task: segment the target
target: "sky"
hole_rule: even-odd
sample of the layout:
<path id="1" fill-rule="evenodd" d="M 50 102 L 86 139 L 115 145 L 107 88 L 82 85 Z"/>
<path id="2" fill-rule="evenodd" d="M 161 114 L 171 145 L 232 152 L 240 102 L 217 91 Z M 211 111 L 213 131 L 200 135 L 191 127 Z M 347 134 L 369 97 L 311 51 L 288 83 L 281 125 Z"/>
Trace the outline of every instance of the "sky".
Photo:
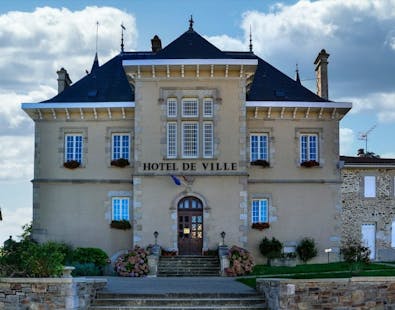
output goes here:
<path id="1" fill-rule="evenodd" d="M 67 69 L 73 82 L 78 81 L 91 67 L 96 49 L 96 32 L 98 23 L 97 49 L 101 65 L 120 52 L 121 22 L 125 27 L 125 50 L 150 50 L 150 40 L 156 33 L 161 39 L 164 47 L 187 30 L 189 17 L 193 15 L 195 30 L 219 48 L 225 50 L 248 50 L 250 29 L 252 33 L 254 53 L 291 77 L 295 77 L 295 69 L 297 63 L 303 85 L 315 92 L 315 82 L 314 61 L 319 51 L 324 47 L 329 54 L 329 96 L 332 101 L 353 102 L 353 109 L 340 123 L 340 151 L 342 155 L 355 155 L 358 148 L 365 148 L 365 141 L 359 139 L 361 134 L 373 128 L 368 135 L 368 150 L 384 157 L 395 157 L 395 38 L 395 0 L 322 0 L 316 1 L 298 0 L 215 0 L 160 0 L 114 0 L 110 1 L 60 0 L 34 1 L 16 0 L 10 1 L 0 0 L 0 205 L 4 218 L 0 225 L 0 243 L 12 235 L 15 239 L 21 232 L 21 226 L 31 221 L 32 213 L 32 196 L 34 123 L 20 108 L 21 102 L 37 102 L 53 97 L 57 92 L 56 71 L 63 67 Z"/>

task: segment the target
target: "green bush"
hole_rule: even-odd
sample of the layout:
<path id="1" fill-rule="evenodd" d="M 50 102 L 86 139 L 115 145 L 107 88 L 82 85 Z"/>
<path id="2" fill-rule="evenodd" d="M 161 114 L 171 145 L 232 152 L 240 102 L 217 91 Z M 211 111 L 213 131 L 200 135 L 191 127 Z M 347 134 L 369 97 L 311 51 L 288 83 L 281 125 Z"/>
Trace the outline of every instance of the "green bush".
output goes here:
<path id="1" fill-rule="evenodd" d="M 108 262 L 108 255 L 102 250 L 98 248 L 81 248 L 79 247 L 74 250 L 72 255 L 74 264 L 74 263 L 78 263 L 82 264 L 87 263 L 92 263 L 98 267 L 104 267 Z"/>
<path id="2" fill-rule="evenodd" d="M 280 241 L 273 237 L 270 241 L 266 236 L 261 242 L 259 246 L 260 251 L 262 255 L 270 260 L 270 259 L 277 258 L 281 257 L 281 256 L 283 245 Z"/>
<path id="3" fill-rule="evenodd" d="M 297 246 L 296 248 L 296 252 L 299 257 L 299 259 L 305 263 L 309 260 L 317 256 L 318 251 L 317 250 L 315 242 L 313 238 L 303 238 Z"/>
<path id="4" fill-rule="evenodd" d="M 74 263 L 75 270 L 73 270 L 72 275 L 73 276 L 97 276 L 101 275 L 102 272 L 100 268 L 94 264 L 92 263 L 76 263 L 75 265 Z"/>
<path id="5" fill-rule="evenodd" d="M 30 277 L 42 277 L 61 276 L 63 271 L 63 267 L 64 255 L 59 250 L 59 244 L 52 242 L 48 242 L 41 244 L 34 243 L 32 242 L 27 249 L 27 250 L 22 253 L 23 266 L 26 272 L 26 275 Z"/>
<path id="6" fill-rule="evenodd" d="M 370 257 L 370 252 L 369 248 L 362 245 L 361 243 L 354 240 L 350 240 L 341 248 L 340 252 L 342 255 L 344 260 L 349 263 L 368 263 L 370 262 L 369 255 Z"/>

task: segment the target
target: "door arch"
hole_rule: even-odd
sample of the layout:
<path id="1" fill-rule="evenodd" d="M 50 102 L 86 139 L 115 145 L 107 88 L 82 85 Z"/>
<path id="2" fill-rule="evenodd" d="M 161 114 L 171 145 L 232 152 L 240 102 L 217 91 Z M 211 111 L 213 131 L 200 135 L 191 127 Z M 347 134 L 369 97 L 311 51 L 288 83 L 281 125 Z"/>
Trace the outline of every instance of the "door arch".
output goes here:
<path id="1" fill-rule="evenodd" d="M 202 255 L 203 239 L 203 204 L 201 200 L 196 197 L 192 196 L 186 196 L 179 201 L 177 206 L 178 214 L 178 251 L 180 255 Z"/>

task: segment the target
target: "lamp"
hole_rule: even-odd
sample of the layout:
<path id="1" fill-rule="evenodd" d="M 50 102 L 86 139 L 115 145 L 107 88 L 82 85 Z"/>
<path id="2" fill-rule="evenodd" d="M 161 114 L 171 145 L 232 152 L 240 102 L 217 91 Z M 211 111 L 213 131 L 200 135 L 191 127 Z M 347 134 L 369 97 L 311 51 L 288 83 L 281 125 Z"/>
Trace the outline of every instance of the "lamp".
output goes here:
<path id="1" fill-rule="evenodd" d="M 226 234 L 223 230 L 220 235 L 221 235 L 222 239 L 222 244 L 225 245 L 224 239 L 226 235 Z"/>
<path id="2" fill-rule="evenodd" d="M 153 234 L 155 239 L 155 245 L 157 245 L 157 239 L 159 234 L 156 230 Z"/>

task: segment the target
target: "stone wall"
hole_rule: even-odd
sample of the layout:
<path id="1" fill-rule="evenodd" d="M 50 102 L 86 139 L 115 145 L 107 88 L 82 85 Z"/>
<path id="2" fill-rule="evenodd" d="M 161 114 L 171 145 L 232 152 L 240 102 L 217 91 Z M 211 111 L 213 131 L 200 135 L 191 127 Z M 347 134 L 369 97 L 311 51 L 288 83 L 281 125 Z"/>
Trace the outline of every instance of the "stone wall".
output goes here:
<path id="1" fill-rule="evenodd" d="M 371 277 L 367 278 L 335 279 L 300 280 L 278 279 L 257 279 L 257 290 L 265 296 L 267 309 L 285 309 L 289 310 L 298 309 L 336 309 L 340 310 L 351 309 L 395 309 L 395 277 Z"/>
<path id="2" fill-rule="evenodd" d="M 66 278 L 0 278 L 0 309 L 10 310 L 29 309 L 52 310 L 79 310 L 88 309 L 91 302 L 95 297 L 97 291 L 105 287 L 108 282 L 104 279 Z"/>
<path id="3" fill-rule="evenodd" d="M 376 224 L 376 260 L 395 260 L 395 250 L 391 246 L 391 229 L 392 221 L 395 221 L 395 198 L 393 185 L 395 172 L 395 169 L 389 169 L 367 168 L 363 169 L 357 168 L 344 168 L 342 171 L 343 184 L 342 182 L 342 234 L 343 241 L 351 239 L 357 240 L 361 240 L 361 224 Z M 367 175 L 376 176 L 376 198 L 365 198 L 363 192 L 363 177 Z"/>

